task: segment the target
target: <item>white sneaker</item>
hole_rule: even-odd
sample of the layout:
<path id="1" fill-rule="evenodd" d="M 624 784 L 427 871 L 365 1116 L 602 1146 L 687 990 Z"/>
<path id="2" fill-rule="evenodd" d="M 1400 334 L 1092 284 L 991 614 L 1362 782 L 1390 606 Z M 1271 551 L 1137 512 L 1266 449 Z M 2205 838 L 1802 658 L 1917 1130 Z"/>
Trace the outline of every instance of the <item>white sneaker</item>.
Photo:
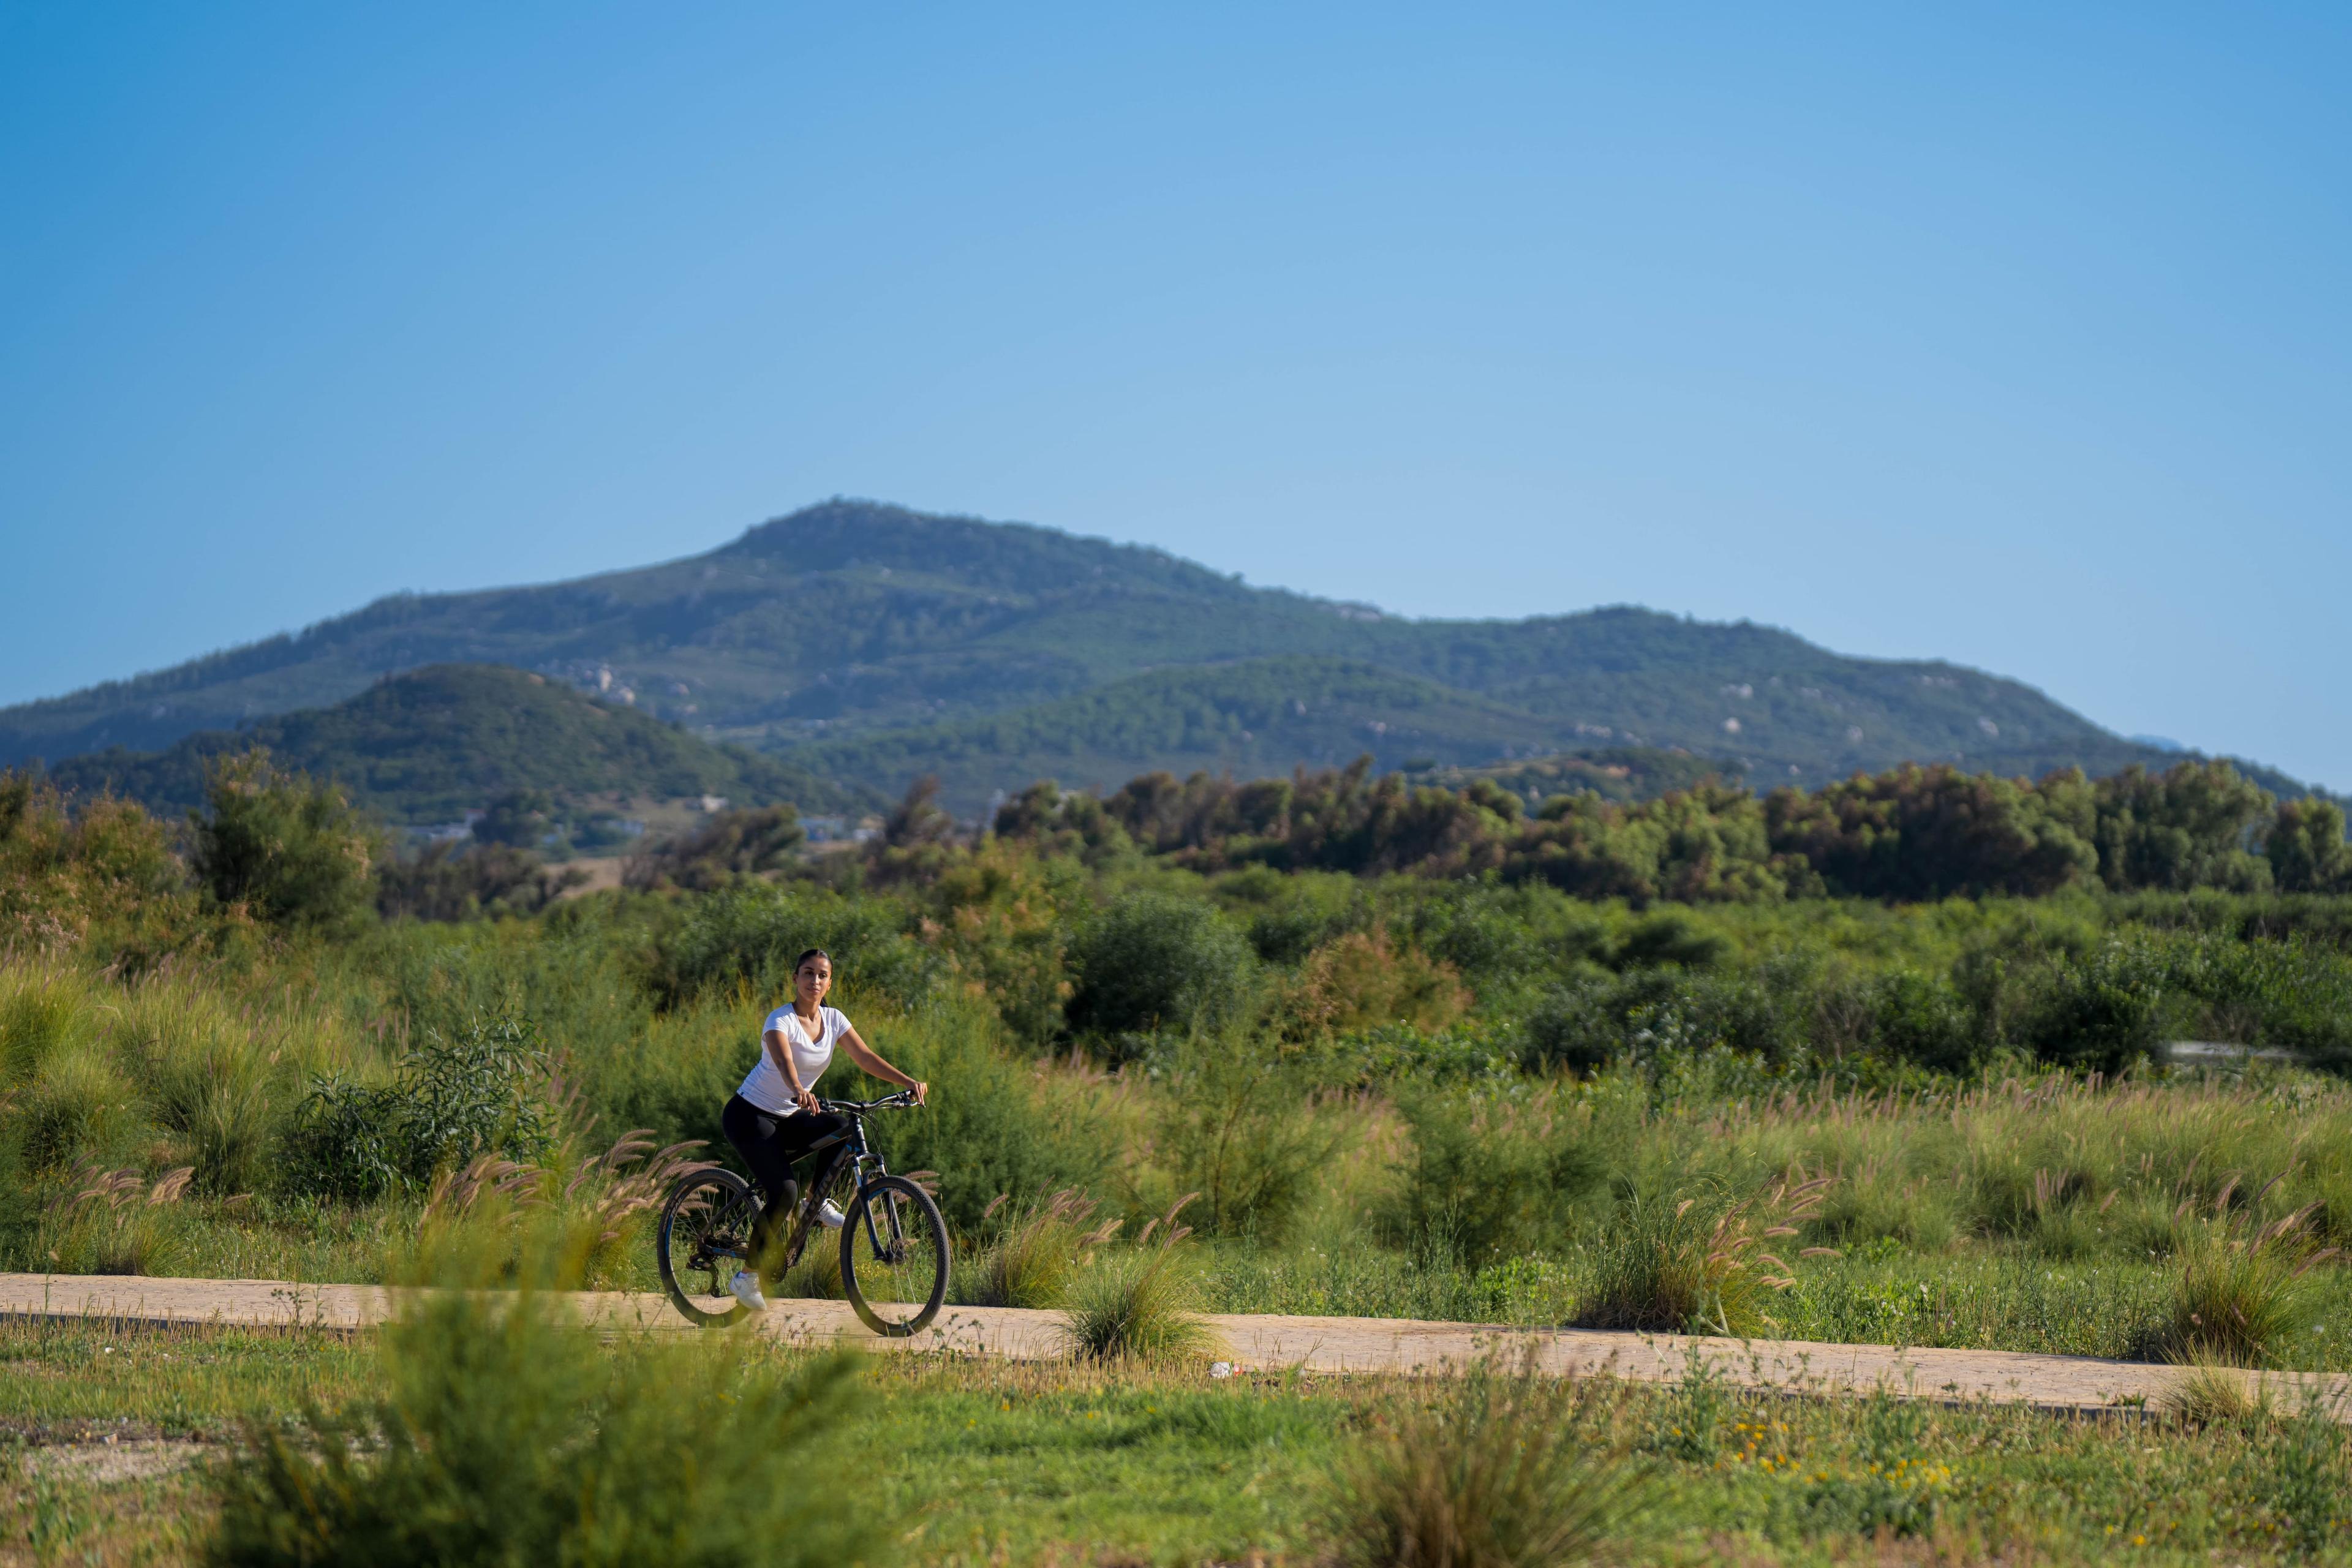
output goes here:
<path id="1" fill-rule="evenodd" d="M 737 1271 L 730 1284 L 730 1291 L 740 1303 L 753 1310 L 763 1312 L 768 1309 L 768 1303 L 761 1289 L 759 1279 L 755 1272 L 747 1269 Z"/>
<path id="2" fill-rule="evenodd" d="M 820 1225 L 830 1229 L 840 1229 L 845 1223 L 845 1215 L 831 1199 L 822 1201 L 817 1215 Z"/>

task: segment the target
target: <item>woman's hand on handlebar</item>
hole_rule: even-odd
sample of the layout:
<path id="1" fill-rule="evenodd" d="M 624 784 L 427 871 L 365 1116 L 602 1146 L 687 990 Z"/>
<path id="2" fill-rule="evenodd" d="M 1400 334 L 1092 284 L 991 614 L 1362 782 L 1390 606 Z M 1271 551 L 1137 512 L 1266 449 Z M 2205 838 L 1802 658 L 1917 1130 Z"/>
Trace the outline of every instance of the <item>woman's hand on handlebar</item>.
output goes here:
<path id="1" fill-rule="evenodd" d="M 910 1087 L 914 1105 L 920 1106 L 926 1102 L 928 1081 L 916 1081 Z"/>
<path id="2" fill-rule="evenodd" d="M 802 1110 L 813 1114 L 820 1113 L 821 1109 L 818 1098 L 811 1088 L 803 1087 L 795 1098 L 795 1102 Z"/>

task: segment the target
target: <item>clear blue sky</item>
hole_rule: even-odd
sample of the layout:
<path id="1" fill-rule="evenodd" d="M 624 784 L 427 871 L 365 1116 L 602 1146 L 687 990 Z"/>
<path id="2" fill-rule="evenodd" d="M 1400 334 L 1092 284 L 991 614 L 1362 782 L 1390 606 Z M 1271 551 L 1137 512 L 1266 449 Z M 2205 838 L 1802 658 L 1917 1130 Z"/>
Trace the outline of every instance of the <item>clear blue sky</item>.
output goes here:
<path id="1" fill-rule="evenodd" d="M 1842 651 L 1952 658 L 2031 680 L 2110 726 L 2249 755 L 2352 788 L 2352 8 L 2202 5 L 1714 6 L 105 5 L 17 2 L 0 25 L 0 702 L 49 694 L 307 623 L 391 592 L 551 579 L 690 552 L 835 492 L 1146 541 L 1247 577 L 1425 615 L 1525 615 L 1618 602 L 1782 625 Z"/>

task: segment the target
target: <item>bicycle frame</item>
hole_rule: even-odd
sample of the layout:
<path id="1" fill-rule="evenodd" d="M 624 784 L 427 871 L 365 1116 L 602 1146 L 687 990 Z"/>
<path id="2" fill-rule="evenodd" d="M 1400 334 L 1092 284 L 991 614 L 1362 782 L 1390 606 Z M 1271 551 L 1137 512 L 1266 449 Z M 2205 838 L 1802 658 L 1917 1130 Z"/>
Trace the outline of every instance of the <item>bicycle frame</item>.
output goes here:
<path id="1" fill-rule="evenodd" d="M 795 1215 L 780 1267 L 787 1269 L 798 1262 L 826 1193 L 835 1183 L 845 1163 L 853 1170 L 852 1196 L 873 1175 L 887 1175 L 885 1158 L 871 1149 L 866 1138 L 866 1115 L 876 1109 L 902 1108 L 910 1103 L 902 1093 L 869 1102 L 819 1101 L 822 1110 L 848 1117 L 846 1129 L 812 1146 L 809 1154 L 824 1157 Z M 875 1226 L 871 1205 L 864 1211 L 865 1226 L 877 1257 L 887 1257 L 903 1245 L 904 1238 L 895 1205 L 888 1207 L 887 1219 L 891 1243 L 887 1249 Z"/>

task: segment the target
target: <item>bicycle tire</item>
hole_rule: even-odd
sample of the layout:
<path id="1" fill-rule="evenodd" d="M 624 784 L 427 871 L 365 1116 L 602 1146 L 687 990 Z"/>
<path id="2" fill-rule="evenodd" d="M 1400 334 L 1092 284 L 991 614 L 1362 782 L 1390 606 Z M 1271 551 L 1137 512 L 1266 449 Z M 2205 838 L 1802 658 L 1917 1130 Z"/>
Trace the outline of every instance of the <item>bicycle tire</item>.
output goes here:
<path id="1" fill-rule="evenodd" d="M 877 1335 L 908 1338 L 929 1325 L 940 1310 L 948 1289 L 950 1250 L 947 1228 L 935 1201 L 910 1179 L 886 1174 L 861 1184 L 844 1222 L 840 1245 L 844 1291 L 858 1316 Z"/>
<path id="2" fill-rule="evenodd" d="M 747 1183 L 734 1173 L 714 1167 L 682 1177 L 664 1204 L 655 1233 L 657 1268 L 664 1288 L 674 1306 L 690 1321 L 703 1327 L 724 1327 L 748 1317 L 749 1310 L 728 1289 L 736 1268 L 746 1267 L 751 1229 L 761 1209 Z M 714 1242 L 740 1251 L 713 1252 Z"/>

